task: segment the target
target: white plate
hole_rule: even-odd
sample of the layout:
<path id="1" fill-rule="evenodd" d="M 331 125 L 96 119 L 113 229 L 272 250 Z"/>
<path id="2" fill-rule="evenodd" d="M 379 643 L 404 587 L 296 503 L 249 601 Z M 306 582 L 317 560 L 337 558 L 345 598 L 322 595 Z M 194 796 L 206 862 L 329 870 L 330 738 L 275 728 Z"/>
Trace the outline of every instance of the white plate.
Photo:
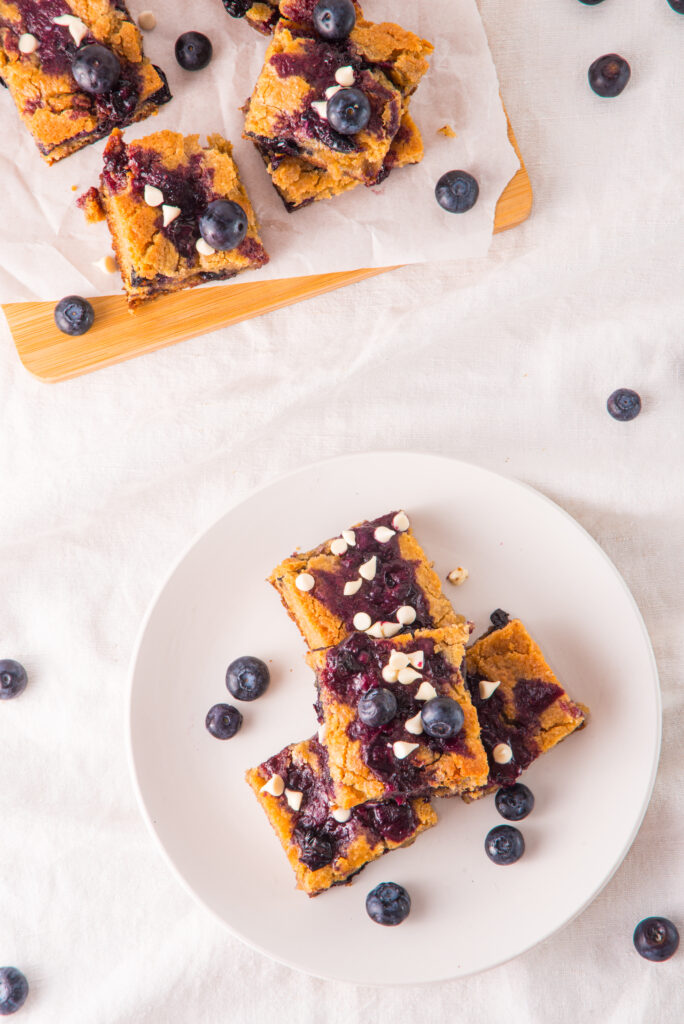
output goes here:
<path id="1" fill-rule="evenodd" d="M 660 704 L 656 665 L 644 624 L 627 587 L 606 555 L 572 518 L 533 489 L 474 466 L 432 455 L 391 453 L 348 456 L 301 470 L 259 491 L 223 517 L 190 547 L 165 582 L 144 622 L 133 664 L 130 703 L 130 742 L 133 770 L 144 814 L 167 859 L 191 893 L 240 938 L 275 959 L 318 976 L 362 983 L 418 983 L 467 975 L 509 960 L 553 933 L 587 905 L 616 870 L 637 833 L 652 790 L 660 744 Z M 456 799 L 437 802 L 441 823 L 411 846 L 372 863 L 349 887 L 340 887 L 313 899 L 294 889 L 290 866 L 243 776 L 246 768 L 315 731 L 312 676 L 303 662 L 304 644 L 266 580 L 269 570 L 296 547 L 308 548 L 355 522 L 406 507 L 418 537 L 442 578 L 455 565 L 466 565 L 471 576 L 461 588 L 444 587 L 457 609 L 476 621 L 476 636 L 488 626 L 488 613 L 498 606 L 523 619 L 572 697 L 591 705 L 590 725 L 538 761 L 525 776 L 537 799 L 533 814 L 521 824 L 528 850 L 516 866 L 494 866 L 482 846 L 487 830 L 501 822 L 491 799 L 469 806 Z M 211 704 L 231 699 L 223 684 L 227 663 L 246 653 L 270 662 L 273 682 L 262 700 L 242 706 L 245 726 L 233 740 L 218 742 L 205 731 L 204 717 Z M 398 928 L 381 928 L 366 918 L 365 894 L 383 879 L 403 883 L 412 895 L 412 915 Z"/>

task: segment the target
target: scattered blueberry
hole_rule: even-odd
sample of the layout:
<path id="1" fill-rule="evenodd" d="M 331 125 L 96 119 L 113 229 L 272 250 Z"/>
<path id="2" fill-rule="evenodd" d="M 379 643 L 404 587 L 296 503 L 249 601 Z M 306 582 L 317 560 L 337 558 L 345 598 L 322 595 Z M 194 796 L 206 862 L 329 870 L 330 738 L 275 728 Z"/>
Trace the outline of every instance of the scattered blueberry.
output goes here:
<path id="1" fill-rule="evenodd" d="M 485 839 L 485 850 L 489 858 L 495 863 L 501 865 L 509 865 L 520 859 L 525 849 L 524 839 L 521 833 L 517 828 L 507 825 L 499 825 L 490 830 Z"/>
<path id="2" fill-rule="evenodd" d="M 73 77 L 79 87 L 87 93 L 97 95 L 111 91 L 118 81 L 121 74 L 121 65 L 116 55 L 108 48 L 98 44 L 89 44 L 76 51 L 72 61 L 71 69 Z"/>
<path id="3" fill-rule="evenodd" d="M 22 693 L 26 686 L 28 681 L 28 677 L 25 668 L 19 663 L 10 659 L 0 660 L 0 700 L 12 699 Z"/>
<path id="4" fill-rule="evenodd" d="M 497 810 L 502 817 L 511 821 L 519 821 L 528 816 L 533 809 L 535 801 L 532 793 L 528 787 L 520 782 L 508 787 L 503 787 L 498 790 L 495 797 L 495 805 Z"/>
<path id="5" fill-rule="evenodd" d="M 602 0 L 580 0 L 580 2 L 586 5 L 591 6 L 597 5 L 604 1 Z"/>
<path id="6" fill-rule="evenodd" d="M 208 37 L 202 33 L 191 31 L 180 35 L 175 44 L 175 54 L 178 64 L 186 71 L 196 71 L 204 69 L 211 61 L 213 53 L 213 47 Z"/>
<path id="7" fill-rule="evenodd" d="M 498 608 L 491 613 L 490 618 L 492 625 L 495 629 L 500 629 L 506 626 L 510 620 L 510 617 L 508 613 L 502 609 Z"/>
<path id="8" fill-rule="evenodd" d="M 623 58 L 616 54 L 607 54 L 594 61 L 591 65 L 588 72 L 588 78 L 590 86 L 595 93 L 604 98 L 615 98 L 625 89 L 631 74 L 630 64 Z"/>
<path id="9" fill-rule="evenodd" d="M 22 1007 L 27 997 L 29 989 L 28 983 L 23 973 L 14 967 L 0 967 L 0 1015 L 12 1015 Z"/>
<path id="10" fill-rule="evenodd" d="M 411 901 L 409 894 L 403 886 L 392 882 L 379 883 L 366 897 L 366 909 L 369 916 L 375 923 L 387 926 L 394 926 L 403 922 L 410 913 Z"/>
<path id="11" fill-rule="evenodd" d="M 442 175 L 435 188 L 435 195 L 438 203 L 446 211 L 452 213 L 463 213 L 469 211 L 475 204 L 479 195 L 479 186 L 477 180 L 468 172 L 460 170 L 453 170 Z"/>
<path id="12" fill-rule="evenodd" d="M 669 919 L 662 917 L 650 917 L 642 920 L 636 927 L 633 936 L 634 945 L 637 951 L 642 957 L 655 962 L 661 962 L 670 958 L 676 951 L 679 945 L 679 933 L 677 928 Z"/>
<path id="13" fill-rule="evenodd" d="M 94 310 L 89 301 L 80 296 L 70 295 L 60 300 L 55 307 L 54 312 L 55 322 L 59 330 L 66 334 L 73 336 L 83 335 L 92 327 L 94 320 Z"/>
<path id="14" fill-rule="evenodd" d="M 199 229 L 202 237 L 214 250 L 225 251 L 234 249 L 241 243 L 247 233 L 248 223 L 244 210 L 239 204 L 230 200 L 219 199 L 211 202 L 199 218 Z"/>
<path id="15" fill-rule="evenodd" d="M 622 388 L 613 392 L 609 397 L 607 401 L 607 409 L 610 415 L 617 420 L 625 422 L 633 419 L 641 412 L 641 399 L 638 393 L 630 389 Z"/>
<path id="16" fill-rule="evenodd" d="M 313 11 L 313 21 L 316 31 L 322 38 L 332 41 L 341 40 L 347 38 L 353 29 L 356 21 L 356 10 L 351 0 L 319 0 Z"/>
<path id="17" fill-rule="evenodd" d="M 450 739 L 457 735 L 464 725 L 464 713 L 459 703 L 450 697 L 436 697 L 426 702 L 423 706 L 421 713 L 421 719 L 425 732 L 431 737 L 441 739 Z"/>
<path id="18" fill-rule="evenodd" d="M 267 689 L 270 681 L 270 675 L 269 670 L 265 663 L 256 657 L 246 656 L 235 659 L 229 666 L 226 675 L 226 687 L 237 700 L 252 701 L 263 695 Z"/>
<path id="19" fill-rule="evenodd" d="M 327 101 L 327 112 L 328 122 L 334 130 L 343 135 L 352 135 L 358 133 L 366 127 L 370 119 L 371 113 L 370 103 L 366 95 L 359 89 L 353 87 L 341 89 Z"/>
<path id="20" fill-rule="evenodd" d="M 670 6 L 676 13 L 680 14 L 684 14 L 684 0 L 667 0 Z"/>
<path id="21" fill-rule="evenodd" d="M 223 740 L 232 738 L 238 732 L 242 725 L 243 719 L 241 712 L 233 706 L 223 703 L 219 703 L 210 708 L 206 716 L 205 723 L 207 730 L 216 738 Z"/>
<path id="22" fill-rule="evenodd" d="M 397 710 L 397 701 L 395 695 L 389 690 L 383 687 L 375 687 L 363 694 L 358 703 L 357 709 L 359 720 L 369 727 L 379 727 L 388 723 L 395 717 Z"/>

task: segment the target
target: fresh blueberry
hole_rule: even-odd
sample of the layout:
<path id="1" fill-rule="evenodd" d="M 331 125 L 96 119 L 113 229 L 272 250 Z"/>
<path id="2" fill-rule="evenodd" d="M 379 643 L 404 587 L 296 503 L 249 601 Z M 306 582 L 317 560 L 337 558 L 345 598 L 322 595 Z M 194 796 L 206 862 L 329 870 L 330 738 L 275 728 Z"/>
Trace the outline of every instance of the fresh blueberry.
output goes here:
<path id="1" fill-rule="evenodd" d="M 28 677 L 25 668 L 19 663 L 10 659 L 0 660 L 0 700 L 12 699 L 22 693 L 26 686 L 28 681 Z"/>
<path id="2" fill-rule="evenodd" d="M 450 697 L 436 697 L 426 702 L 423 706 L 421 713 L 421 719 L 425 732 L 431 737 L 441 739 L 450 739 L 457 735 L 464 725 L 464 713 L 459 703 Z"/>
<path id="3" fill-rule="evenodd" d="M 230 200 L 219 199 L 211 202 L 199 218 L 199 228 L 202 238 L 215 250 L 225 251 L 234 249 L 241 243 L 247 233 L 248 223 L 244 210 L 239 204 Z"/>
<path id="4" fill-rule="evenodd" d="M 499 825 L 490 830 L 485 839 L 485 850 L 489 858 L 495 863 L 501 865 L 509 865 L 520 859 L 525 850 L 524 837 L 517 828 L 507 825 Z"/>
<path id="5" fill-rule="evenodd" d="M 588 6 L 592 6 L 600 4 L 604 0 L 580 0 L 580 2 Z"/>
<path id="6" fill-rule="evenodd" d="M 359 89 L 353 87 L 341 89 L 328 100 L 327 107 L 328 122 L 334 130 L 343 135 L 352 135 L 358 133 L 366 127 L 370 119 L 371 113 L 370 103 L 366 95 Z"/>
<path id="7" fill-rule="evenodd" d="M 73 77 L 79 87 L 87 93 L 97 95 L 111 91 L 119 80 L 121 73 L 121 65 L 116 55 L 108 48 L 98 44 L 89 44 L 77 50 L 73 58 L 71 68 Z"/>
<path id="8" fill-rule="evenodd" d="M 0 1015 L 12 1015 L 22 1007 L 27 997 L 29 989 L 28 983 L 23 973 L 14 967 L 0 967 Z"/>
<path id="9" fill-rule="evenodd" d="M 241 728 L 243 721 L 242 713 L 233 706 L 223 703 L 219 703 L 211 707 L 206 716 L 205 723 L 207 730 L 216 738 L 224 740 L 232 738 Z"/>
<path id="10" fill-rule="evenodd" d="M 375 887 L 366 897 L 366 909 L 369 916 L 375 923 L 387 926 L 394 926 L 403 922 L 410 913 L 411 901 L 409 894 L 403 886 L 392 882 L 384 882 Z"/>
<path id="11" fill-rule="evenodd" d="M 395 695 L 385 687 L 377 687 L 369 690 L 360 698 L 357 708 L 358 716 L 362 723 L 372 728 L 379 727 L 388 723 L 395 717 L 397 710 L 397 701 Z"/>
<path id="12" fill-rule="evenodd" d="M 438 203 L 446 211 L 452 213 L 463 213 L 469 211 L 475 204 L 479 195 L 479 186 L 477 180 L 468 172 L 460 170 L 453 170 L 442 175 L 435 188 L 435 195 Z"/>
<path id="13" fill-rule="evenodd" d="M 676 951 L 679 945 L 679 933 L 677 928 L 669 919 L 662 917 L 650 917 L 642 920 L 636 927 L 633 936 L 634 945 L 637 951 L 642 957 L 655 962 L 661 962 L 670 958 Z"/>
<path id="14" fill-rule="evenodd" d="M 229 665 L 226 675 L 226 685 L 231 694 L 238 700 L 251 701 L 263 695 L 267 689 L 270 681 L 270 675 L 269 670 L 265 663 L 258 658 L 250 656 L 243 656 L 235 660 Z"/>
<path id="15" fill-rule="evenodd" d="M 207 36 L 202 33 L 191 31 L 179 36 L 175 44 L 175 54 L 178 64 L 186 71 L 196 71 L 204 69 L 212 59 L 213 49 L 211 42 Z"/>
<path id="16" fill-rule="evenodd" d="M 347 38 L 353 29 L 356 21 L 356 10 L 351 0 L 319 0 L 313 11 L 313 21 L 316 31 L 322 38 L 332 41 L 341 40 Z"/>
<path id="17" fill-rule="evenodd" d="M 667 0 L 670 6 L 676 13 L 680 14 L 684 14 L 684 0 Z"/>
<path id="18" fill-rule="evenodd" d="M 508 787 L 503 787 L 498 790 L 495 797 L 496 808 L 500 815 L 509 821 L 518 821 L 527 817 L 534 807 L 534 796 L 528 787 L 520 782 Z"/>
<path id="19" fill-rule="evenodd" d="M 492 626 L 496 629 L 500 629 L 506 626 L 510 620 L 509 614 L 505 611 L 499 608 L 491 612 L 490 619 Z"/>
<path id="20" fill-rule="evenodd" d="M 94 320 L 94 310 L 89 301 L 77 295 L 70 295 L 60 300 L 55 307 L 54 312 L 55 322 L 59 330 L 66 334 L 73 336 L 83 335 L 92 327 Z"/>
<path id="21" fill-rule="evenodd" d="M 612 417 L 623 422 L 632 420 L 641 412 L 641 399 L 639 394 L 631 389 L 621 388 L 613 392 L 609 397 L 607 401 L 607 410 Z"/>
<path id="22" fill-rule="evenodd" d="M 616 54 L 608 54 L 599 58 L 592 63 L 588 72 L 588 78 L 590 86 L 597 95 L 604 98 L 615 98 L 625 89 L 631 74 L 630 64 L 623 58 Z"/>

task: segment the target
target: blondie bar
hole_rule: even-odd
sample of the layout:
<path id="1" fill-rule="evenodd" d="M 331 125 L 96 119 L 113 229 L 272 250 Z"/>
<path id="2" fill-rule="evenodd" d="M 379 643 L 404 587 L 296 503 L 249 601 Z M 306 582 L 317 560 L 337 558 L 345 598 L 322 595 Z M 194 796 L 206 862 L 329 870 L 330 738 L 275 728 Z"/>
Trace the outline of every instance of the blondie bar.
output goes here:
<path id="1" fill-rule="evenodd" d="M 22 119 L 31 133 L 44 159 L 51 164 L 109 134 L 114 127 L 122 127 L 148 117 L 171 98 L 163 72 L 149 62 L 143 53 L 141 36 L 122 0 L 18 0 L 0 0 L 0 77 L 7 86 Z M 73 62 L 85 48 L 94 44 L 107 49 L 112 58 L 114 84 L 106 91 L 94 93 L 79 87 L 72 73 Z"/>
<path id="2" fill-rule="evenodd" d="M 486 784 L 467 794 L 466 799 L 476 799 L 498 787 L 512 785 L 534 760 L 576 730 L 584 726 L 588 716 L 588 708 L 572 701 L 551 670 L 540 649 L 519 620 L 510 618 L 504 612 L 498 611 L 492 617 L 494 626 L 466 651 L 467 683 L 479 719 L 482 739 L 489 763 L 489 776 Z"/>
<path id="3" fill-rule="evenodd" d="M 411 844 L 419 833 L 437 823 L 437 817 L 427 799 L 393 800 L 367 803 L 352 810 L 342 810 L 334 804 L 327 768 L 327 753 L 315 738 L 288 746 L 279 753 L 246 773 L 247 782 L 253 790 L 280 842 L 296 875 L 297 887 L 314 896 L 336 885 L 348 883 L 366 864 L 391 850 Z"/>
<path id="4" fill-rule="evenodd" d="M 81 200 L 89 220 L 98 220 L 106 216 L 130 308 L 157 295 L 229 278 L 244 270 L 260 268 L 269 261 L 259 236 L 256 218 L 232 157 L 232 145 L 219 135 L 209 135 L 207 147 L 200 146 L 198 137 L 163 131 L 126 145 L 120 130 L 115 130 L 106 146 L 99 190 L 92 188 Z M 215 249 L 205 241 L 200 231 L 200 221 L 210 205 L 222 199 L 235 204 L 243 217 L 244 238 L 234 248 Z"/>
<path id="5" fill-rule="evenodd" d="M 308 653 L 306 661 L 315 670 L 318 694 L 317 712 L 321 726 L 321 741 L 328 750 L 328 765 L 337 805 L 346 809 L 367 800 L 421 794 L 452 795 L 484 785 L 488 776 L 487 758 L 482 744 L 477 716 L 464 681 L 465 643 L 469 635 L 466 624 L 435 630 L 424 630 L 386 640 L 377 640 L 356 632 L 334 648 Z M 461 727 L 451 738 L 437 738 L 424 731 L 421 713 L 437 697 L 450 698 L 460 706 Z M 369 692 L 374 694 L 379 687 L 390 694 L 391 707 L 380 724 L 369 724 L 359 704 Z"/>
<path id="6" fill-rule="evenodd" d="M 308 552 L 293 554 L 274 569 L 268 580 L 278 591 L 285 607 L 311 649 L 326 647 L 338 643 L 355 631 L 367 632 L 374 638 L 390 638 L 405 630 L 454 625 L 463 623 L 463 617 L 456 614 L 442 593 L 440 581 L 413 534 L 406 514 L 400 510 L 359 524 Z"/>

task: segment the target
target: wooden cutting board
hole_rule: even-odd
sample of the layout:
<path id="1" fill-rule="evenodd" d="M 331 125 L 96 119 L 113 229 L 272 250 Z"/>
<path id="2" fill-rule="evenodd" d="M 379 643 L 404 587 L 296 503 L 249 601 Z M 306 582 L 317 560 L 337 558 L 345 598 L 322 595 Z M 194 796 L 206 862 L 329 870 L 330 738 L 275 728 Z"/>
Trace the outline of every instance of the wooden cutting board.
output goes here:
<path id="1" fill-rule="evenodd" d="M 283 307 L 394 269 L 390 267 L 217 286 L 188 291 L 161 298 L 141 307 L 134 316 L 130 314 L 123 295 L 97 297 L 91 300 L 95 311 L 95 323 L 88 333 L 80 337 L 67 337 L 54 326 L 54 302 L 9 303 L 2 306 L 21 361 L 33 375 L 50 382 L 62 381 Z M 520 168 L 500 197 L 496 209 L 494 232 L 504 231 L 521 223 L 529 216 L 532 204 L 532 188 L 516 141 L 509 123 L 509 136 L 520 160 Z"/>

